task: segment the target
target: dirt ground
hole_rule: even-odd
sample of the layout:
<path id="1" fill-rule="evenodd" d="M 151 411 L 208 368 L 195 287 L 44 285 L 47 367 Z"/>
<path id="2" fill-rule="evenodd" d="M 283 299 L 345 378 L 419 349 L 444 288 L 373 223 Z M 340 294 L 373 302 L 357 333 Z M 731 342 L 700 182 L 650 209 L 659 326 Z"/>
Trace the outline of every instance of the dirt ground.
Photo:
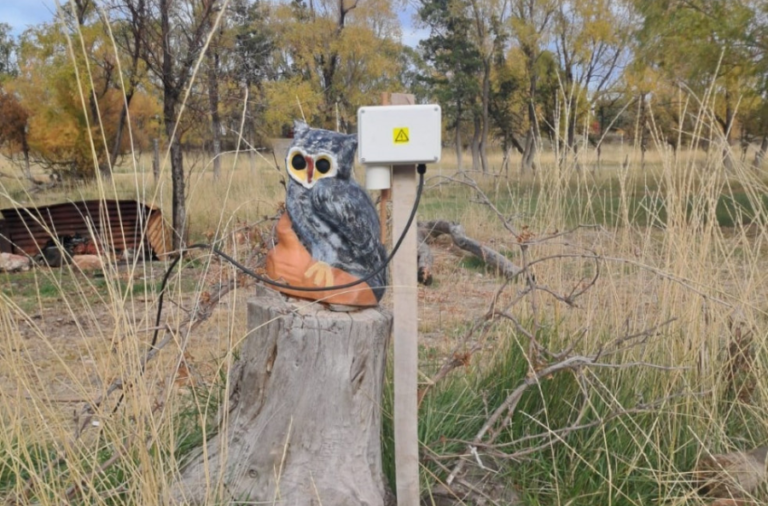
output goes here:
<path id="1" fill-rule="evenodd" d="M 110 274 L 78 273 L 68 276 L 53 269 L 41 268 L 35 273 L 5 274 L 4 288 L 10 304 L 11 325 L 17 330 L 18 342 L 4 346 L 5 360 L 13 360 L 14 367 L 5 367 L 0 374 L 0 391 L 30 399 L 38 396 L 59 407 L 62 417 L 70 417 L 74 408 L 99 395 L 117 376 L 121 366 L 115 360 L 127 346 L 136 346 L 142 355 L 149 348 L 158 298 L 141 292 L 130 294 L 117 305 L 106 293 L 108 289 L 102 276 L 120 277 L 117 287 L 123 287 L 130 276 L 135 284 L 158 285 L 164 273 L 165 263 L 149 262 L 136 269 L 132 277 L 125 265 Z M 465 254 L 450 244 L 450 239 L 440 238 L 432 243 L 434 259 L 434 281 L 432 286 L 419 286 L 419 343 L 425 361 L 439 360 L 453 347 L 457 337 L 469 322 L 486 311 L 499 283 L 495 275 L 476 267 L 464 268 L 460 264 Z M 159 386 L 171 384 L 183 388 L 199 382 L 210 383 L 220 374 L 220 363 L 228 347 L 236 346 L 246 333 L 246 301 L 255 289 L 249 279 L 245 286 L 224 296 L 213 308 L 209 319 L 190 332 L 181 367 L 176 371 L 175 365 L 180 358 L 182 345 L 174 340 L 158 354 L 146 375 L 146 380 Z M 200 285 L 204 265 L 184 269 L 180 276 L 182 290 L 170 290 L 163 313 L 169 324 L 184 318 L 200 298 L 206 300 L 219 281 L 230 275 L 230 270 L 213 265 Z M 58 292 L 47 294 L 50 278 L 58 278 Z M 392 296 L 390 291 L 381 303 L 392 310 Z M 150 329 L 141 333 L 131 329 Z M 42 289 L 44 296 L 34 295 Z"/>
<path id="2" fill-rule="evenodd" d="M 34 293 L 46 293 L 46 276 L 56 276 L 53 272 L 6 274 L 2 286 L 10 304 L 17 304 L 23 311 L 10 309 L 11 321 L 5 323 L 17 330 L 18 340 L 4 344 L 0 352 L 7 366 L 0 370 L 0 391 L 20 398 L 43 397 L 64 417 L 71 417 L 73 408 L 99 395 L 124 369 L 121 359 L 129 349 L 134 357 L 143 356 L 149 348 L 157 309 L 157 298 L 151 290 L 107 297 L 107 287 L 124 287 L 130 275 L 136 285 L 152 285 L 156 294 L 165 269 L 163 262 L 151 262 L 138 267 L 132 275 L 122 268 L 106 275 L 78 274 L 68 281 L 62 281 L 60 291 L 42 296 Z M 422 373 L 430 375 L 456 345 L 473 320 L 486 313 L 502 280 L 443 236 L 431 241 L 434 282 L 429 286 L 419 286 L 419 343 Z M 189 332 L 186 345 L 181 332 L 156 356 L 144 377 L 161 394 L 169 384 L 179 388 L 210 384 L 222 374 L 222 358 L 246 336 L 246 302 L 254 290 L 251 279 L 211 307 L 210 318 Z M 656 301 L 663 278 L 650 274 L 642 278 L 635 274 L 631 265 L 618 265 L 618 275 L 605 275 L 596 299 L 590 303 L 592 308 L 611 303 L 624 312 L 616 311 L 615 319 L 631 331 L 631 325 L 642 330 L 654 319 L 650 308 L 660 309 Z M 209 268 L 200 260 L 192 263 L 173 278 L 161 324 L 174 328 L 209 299 L 217 286 L 231 279 L 232 269 L 213 263 Z M 568 239 L 567 248 L 608 252 L 615 249 L 615 236 L 599 230 L 584 230 Z M 536 272 L 538 282 L 555 287 L 558 279 L 587 279 L 589 264 L 582 261 L 558 264 L 556 273 L 540 266 Z M 557 318 L 561 311 L 569 311 L 576 325 L 593 323 L 596 314 L 589 308 L 576 312 L 550 300 L 544 300 L 545 311 Z M 514 252 L 516 248 L 502 239 L 485 239 L 486 244 L 500 251 Z M 503 295 L 508 301 L 524 287 L 522 281 L 513 281 Z M 391 290 L 382 302 L 385 307 L 392 308 Z M 119 277 L 118 282 L 110 284 L 101 276 Z M 722 277 L 732 279 L 732 274 L 725 272 Z M 489 349 L 494 343 L 483 343 Z"/>

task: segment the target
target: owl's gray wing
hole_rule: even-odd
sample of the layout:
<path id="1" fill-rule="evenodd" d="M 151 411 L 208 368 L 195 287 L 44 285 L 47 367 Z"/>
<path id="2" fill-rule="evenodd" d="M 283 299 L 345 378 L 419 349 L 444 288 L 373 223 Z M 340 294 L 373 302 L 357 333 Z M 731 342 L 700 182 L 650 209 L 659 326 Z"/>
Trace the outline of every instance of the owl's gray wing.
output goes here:
<path id="1" fill-rule="evenodd" d="M 386 258 L 386 252 L 380 241 L 380 228 L 378 216 L 371 200 L 367 193 L 354 181 L 332 178 L 318 181 L 312 192 L 312 210 L 315 218 L 321 220 L 339 240 L 340 245 L 336 244 L 337 261 L 335 266 L 359 277 L 364 277 L 380 266 Z M 386 282 L 386 269 L 368 283 L 372 286 L 384 286 Z"/>
<path id="2" fill-rule="evenodd" d="M 380 245 L 380 227 L 377 213 L 369 196 L 358 184 L 353 181 L 329 178 L 318 182 L 311 195 L 312 208 L 315 217 L 320 219 L 347 244 L 351 245 L 356 250 L 357 256 L 376 255 Z"/>

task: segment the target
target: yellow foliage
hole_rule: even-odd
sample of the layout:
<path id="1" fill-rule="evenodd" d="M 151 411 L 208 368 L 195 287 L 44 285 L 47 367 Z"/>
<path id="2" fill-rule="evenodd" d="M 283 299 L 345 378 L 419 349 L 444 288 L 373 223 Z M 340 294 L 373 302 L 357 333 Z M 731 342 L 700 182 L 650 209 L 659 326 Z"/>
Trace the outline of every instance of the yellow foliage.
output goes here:
<path id="1" fill-rule="evenodd" d="M 287 80 L 269 82 L 264 84 L 266 101 L 269 104 L 264 113 L 264 131 L 272 135 L 281 135 L 283 127 L 292 124 L 293 119 L 305 119 L 312 124 L 317 121 L 323 98 L 322 94 L 311 82 L 302 80 L 299 76 Z"/>
<path id="2" fill-rule="evenodd" d="M 390 2 L 385 0 L 364 1 L 347 13 L 343 27 L 338 26 L 339 4 L 335 2 L 317 2 L 314 9 L 297 10 L 295 5 L 279 5 L 274 9 L 272 21 L 276 44 L 275 61 L 287 77 L 282 80 L 265 84 L 265 102 L 264 127 L 270 135 L 278 134 L 295 118 L 302 117 L 297 102 L 301 102 L 305 118 L 314 126 L 334 127 L 336 116 L 343 123 L 351 123 L 358 106 L 379 103 L 382 91 L 398 91 L 401 70 L 398 20 Z"/>
<path id="3" fill-rule="evenodd" d="M 19 75 L 5 86 L 17 97 L 20 103 L 29 114 L 28 142 L 32 156 L 46 165 L 79 177 L 91 177 L 100 164 L 106 164 L 116 136 L 119 120 L 125 101 L 111 43 L 99 27 L 84 26 L 73 37 L 81 37 L 88 57 L 88 66 L 83 55 L 79 38 L 72 39 L 72 52 L 60 24 L 39 26 L 26 34 L 21 47 Z M 152 119 L 161 112 L 157 100 L 138 90 L 134 95 L 129 108 L 134 147 L 141 149 L 148 148 L 151 136 L 157 135 L 157 122 Z M 120 153 L 131 150 L 130 137 L 126 124 L 120 144 Z"/>

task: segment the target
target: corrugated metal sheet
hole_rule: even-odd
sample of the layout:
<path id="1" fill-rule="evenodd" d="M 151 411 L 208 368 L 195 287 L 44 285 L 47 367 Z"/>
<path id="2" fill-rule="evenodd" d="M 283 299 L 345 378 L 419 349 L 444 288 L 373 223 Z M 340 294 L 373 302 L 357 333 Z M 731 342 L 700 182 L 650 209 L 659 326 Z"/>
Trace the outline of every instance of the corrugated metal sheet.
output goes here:
<path id="1" fill-rule="evenodd" d="M 0 252 L 38 254 L 53 237 L 64 238 L 85 238 L 96 248 L 120 254 L 127 249 L 137 251 L 140 247 L 160 258 L 171 250 L 171 236 L 159 210 L 136 201 L 126 200 L 90 200 L 77 202 L 69 202 L 34 208 L 11 208 L 1 210 L 3 220 L 0 225 Z"/>

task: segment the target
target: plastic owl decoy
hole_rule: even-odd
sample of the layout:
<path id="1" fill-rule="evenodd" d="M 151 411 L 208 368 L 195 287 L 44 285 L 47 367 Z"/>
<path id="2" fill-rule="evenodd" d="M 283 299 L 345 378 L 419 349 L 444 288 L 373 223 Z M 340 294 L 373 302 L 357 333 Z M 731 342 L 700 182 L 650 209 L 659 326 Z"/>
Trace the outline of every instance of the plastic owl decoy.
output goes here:
<path id="1" fill-rule="evenodd" d="M 357 143 L 357 136 L 310 128 L 304 122 L 295 122 L 294 138 L 286 157 L 286 168 L 289 176 L 286 195 L 286 211 L 277 224 L 278 243 L 267 255 L 267 273 L 273 280 L 280 280 L 292 286 L 318 288 L 342 285 L 362 279 L 379 268 L 386 261 L 386 251 L 380 240 L 380 226 L 378 216 L 370 198 L 363 188 L 354 180 L 353 166 Z M 369 280 L 350 288 L 319 291 L 304 291 L 281 288 L 279 290 L 290 295 L 329 303 L 362 306 L 376 305 L 384 295 L 386 282 L 386 268 Z"/>

